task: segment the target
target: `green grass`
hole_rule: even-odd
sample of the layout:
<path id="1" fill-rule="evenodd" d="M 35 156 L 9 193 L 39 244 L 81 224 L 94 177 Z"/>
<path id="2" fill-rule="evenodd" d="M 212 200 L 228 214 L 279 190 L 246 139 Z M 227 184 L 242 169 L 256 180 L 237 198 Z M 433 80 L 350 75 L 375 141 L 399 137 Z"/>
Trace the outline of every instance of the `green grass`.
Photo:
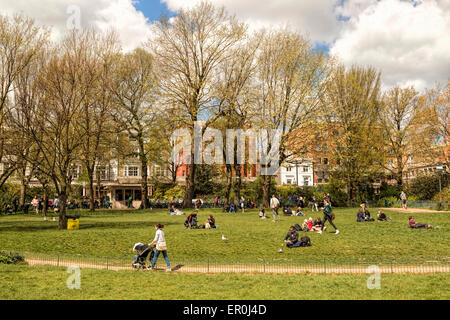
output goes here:
<path id="1" fill-rule="evenodd" d="M 417 222 L 441 226 L 439 230 L 413 230 L 408 227 L 408 213 L 386 212 L 393 218 L 393 222 L 356 223 L 356 209 L 336 209 L 336 223 L 341 233 L 335 236 L 332 226 L 322 235 L 310 232 L 300 234 L 310 236 L 313 247 L 290 249 L 285 249 L 283 255 L 277 252 L 289 227 L 296 223 L 302 224 L 304 217 L 281 217 L 281 222 L 273 223 L 271 219 L 259 220 L 256 210 L 244 213 L 228 214 L 209 209 L 200 211 L 199 223 L 203 224 L 208 215 L 213 213 L 219 226 L 219 230 L 186 230 L 183 224 L 187 216 L 170 216 L 164 211 L 129 212 L 99 211 L 94 214 L 81 212 L 80 231 L 58 231 L 55 222 L 44 222 L 41 217 L 31 215 L 23 216 L 0 216 L 0 250 L 52 254 L 63 254 L 99 257 L 132 257 L 131 247 L 137 242 L 150 243 L 155 235 L 154 223 L 164 223 L 170 258 L 180 261 L 205 261 L 209 259 L 227 261 L 249 261 L 262 258 L 267 259 L 299 259 L 307 261 L 320 261 L 324 258 L 367 261 L 378 261 L 382 257 L 413 262 L 425 261 L 431 257 L 438 257 L 448 259 L 450 239 L 450 213 L 414 213 Z M 315 218 L 321 214 L 306 210 L 306 216 Z M 226 244 L 221 239 L 223 233 L 229 240 Z"/>
<path id="2" fill-rule="evenodd" d="M 130 300 L 197 300 L 201 299 L 212 300 L 276 300 L 291 299 L 295 300 L 344 299 L 439 299 L 448 300 L 450 296 L 449 290 L 450 278 L 447 274 L 423 275 L 381 275 L 381 289 L 368 290 L 367 286 L 368 275 L 357 276 L 343 275 L 338 276 L 284 275 L 235 275 L 230 274 L 208 275 L 174 274 L 143 272 L 93 270 L 85 269 L 81 270 L 81 290 L 69 290 L 66 285 L 69 275 L 65 268 L 47 267 L 35 267 L 12 265 L 0 265 L 0 300 L 67 300 L 125 299 Z"/>

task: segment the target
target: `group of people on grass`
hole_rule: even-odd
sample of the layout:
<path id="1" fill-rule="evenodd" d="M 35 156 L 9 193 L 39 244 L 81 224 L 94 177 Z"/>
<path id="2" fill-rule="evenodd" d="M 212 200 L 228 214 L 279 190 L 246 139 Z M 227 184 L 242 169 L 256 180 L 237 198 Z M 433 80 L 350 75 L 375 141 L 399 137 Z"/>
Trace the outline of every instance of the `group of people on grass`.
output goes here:
<path id="1" fill-rule="evenodd" d="M 290 227 L 288 232 L 284 239 L 284 245 L 289 248 L 304 247 L 311 246 L 311 242 L 310 238 L 306 236 L 299 238 L 299 231 L 312 231 L 320 234 L 328 228 L 325 225 L 327 221 L 335 230 L 335 234 L 339 234 L 339 231 L 333 222 L 335 216 L 332 210 L 331 203 L 329 196 L 324 195 L 322 211 L 324 215 L 322 220 L 319 216 L 314 222 L 312 217 L 304 220 L 302 226 L 296 225 Z M 168 271 L 171 271 L 170 262 L 168 258 L 164 232 L 162 230 L 164 226 L 160 224 L 155 225 L 156 233 L 155 238 L 150 245 L 156 247 L 156 253 L 153 258 L 150 270 L 153 270 L 160 253 L 162 253 L 166 262 Z M 212 214 L 208 218 L 205 222 L 206 225 L 198 226 L 197 217 L 197 211 L 189 215 L 185 222 L 185 228 L 197 228 L 214 229 L 218 227 Z M 369 209 L 368 211 L 364 202 L 357 213 L 357 222 L 369 222 L 376 221 L 371 217 Z M 280 215 L 277 213 L 280 206 L 280 201 L 273 194 L 269 205 L 272 210 L 273 222 L 280 221 Z M 416 223 L 414 216 L 409 216 L 409 227 L 417 229 L 421 228 L 428 229 L 440 228 L 428 224 Z M 377 221 L 393 221 L 380 209 L 377 216 Z M 300 205 L 296 213 L 291 211 L 291 215 L 299 216 L 304 214 Z M 259 216 L 262 220 L 267 218 L 264 207 L 259 214 Z M 170 210 L 176 214 L 176 209 L 173 205 Z M 281 254 L 282 249 L 278 250 Z"/>
<path id="2" fill-rule="evenodd" d="M 357 213 L 357 222 L 371 222 L 375 221 L 375 219 L 371 217 L 370 211 L 366 208 L 366 203 L 361 203 L 360 208 Z M 385 213 L 381 210 L 379 210 L 377 216 L 377 220 L 380 221 L 392 221 L 391 217 L 387 217 Z"/>
<path id="3" fill-rule="evenodd" d="M 213 215 L 209 215 L 208 219 L 205 221 L 204 225 L 198 225 L 198 212 L 194 212 L 188 216 L 184 224 L 186 229 L 217 229 L 217 227 L 215 219 Z"/>

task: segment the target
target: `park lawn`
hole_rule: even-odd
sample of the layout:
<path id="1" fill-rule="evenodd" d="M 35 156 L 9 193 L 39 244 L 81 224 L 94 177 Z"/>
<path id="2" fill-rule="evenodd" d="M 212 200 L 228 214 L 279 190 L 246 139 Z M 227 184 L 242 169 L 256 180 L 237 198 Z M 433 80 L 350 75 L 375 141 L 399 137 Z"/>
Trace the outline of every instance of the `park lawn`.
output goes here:
<path id="1" fill-rule="evenodd" d="M 136 271 L 114 271 L 81 269 L 81 290 L 70 290 L 67 286 L 69 275 L 66 268 L 48 267 L 32 267 L 24 265 L 0 265 L 0 300 L 7 300 L 117 300 L 284 300 L 340 300 L 349 299 L 366 300 L 439 299 L 448 300 L 450 296 L 449 290 L 450 278 L 448 274 L 421 275 L 401 275 L 381 274 L 380 289 L 367 289 L 368 275 L 266 275 L 222 274 L 213 275 Z"/>
<path id="2" fill-rule="evenodd" d="M 141 211 L 98 211 L 93 214 L 85 212 L 70 212 L 81 214 L 80 231 L 58 231 L 56 222 L 44 222 L 42 218 L 34 215 L 0 216 L 0 250 L 9 251 L 52 254 L 63 254 L 81 256 L 123 258 L 132 257 L 131 249 L 136 242 L 150 243 L 155 235 L 154 223 L 164 223 L 169 257 L 176 262 L 217 260 L 231 262 L 255 261 L 260 259 L 294 261 L 321 261 L 325 258 L 361 261 L 378 261 L 382 257 L 411 263 L 427 261 L 433 256 L 449 260 L 450 236 L 450 213 L 420 213 L 414 214 L 418 223 L 425 223 L 441 226 L 436 230 L 416 230 L 408 228 L 408 214 L 396 212 L 386 212 L 387 216 L 393 217 L 391 222 L 356 223 L 356 209 L 345 209 L 335 208 L 336 218 L 335 222 L 341 233 L 335 236 L 332 226 L 321 235 L 312 232 L 299 234 L 311 237 L 312 247 L 307 248 L 285 249 L 282 254 L 277 253 L 290 225 L 301 224 L 304 218 L 311 216 L 315 219 L 323 214 L 306 210 L 306 217 L 281 216 L 281 222 L 272 223 L 271 219 L 260 220 L 256 210 L 234 214 L 222 213 L 220 209 L 204 209 L 199 212 L 199 223 L 203 224 L 209 214 L 214 214 L 219 230 L 187 230 L 183 227 L 186 216 L 169 216 L 165 210 Z M 222 234 L 230 240 L 226 244 L 221 240 Z M 372 215 L 376 217 L 376 209 L 371 209 Z"/>

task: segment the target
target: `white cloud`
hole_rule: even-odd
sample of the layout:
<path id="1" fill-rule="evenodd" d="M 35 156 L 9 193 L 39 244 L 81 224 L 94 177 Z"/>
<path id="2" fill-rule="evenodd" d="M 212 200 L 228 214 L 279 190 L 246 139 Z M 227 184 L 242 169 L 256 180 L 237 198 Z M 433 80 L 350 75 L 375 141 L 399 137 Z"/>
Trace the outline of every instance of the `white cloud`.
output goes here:
<path id="1" fill-rule="evenodd" d="M 315 42 L 332 42 L 338 34 L 342 22 L 338 21 L 335 16 L 334 7 L 339 0 L 322 0 L 318 1 L 292 0 L 211 0 L 212 3 L 218 6 L 223 6 L 230 12 L 253 27 L 258 27 L 272 25 L 288 25 L 308 35 Z M 176 11 L 182 8 L 190 8 L 203 0 L 162 0 L 167 3 L 169 9 Z"/>
<path id="2" fill-rule="evenodd" d="M 0 0 L 0 13 L 12 14 L 21 12 L 35 19 L 38 24 L 53 27 L 53 32 L 52 36 L 54 40 L 67 32 L 67 21 L 71 15 L 67 10 L 69 6 L 79 6 L 81 14 L 81 27 L 92 27 L 102 30 L 116 29 L 125 49 L 127 50 L 132 49 L 138 46 L 149 37 L 150 31 L 150 24 L 145 17 L 142 12 L 136 10 L 132 3 L 132 0 L 42 0 L 38 1 L 20 0 Z"/>
<path id="3" fill-rule="evenodd" d="M 348 65 L 355 64 L 370 65 L 381 70 L 385 86 L 401 85 L 399 86 L 415 85 L 417 89 L 422 90 L 433 86 L 436 81 L 445 82 L 450 75 L 450 8 L 448 0 L 434 1 L 436 0 L 417 1 L 414 7 L 412 1 L 388 0 L 374 1 L 376 2 L 360 0 L 355 2 L 365 2 L 367 6 L 358 14 L 351 16 L 345 27 L 329 52 L 338 56 Z"/>
<path id="4" fill-rule="evenodd" d="M 450 75 L 450 0 L 258 0 L 209 0 L 216 5 L 225 7 L 228 11 L 247 23 L 253 28 L 271 25 L 289 25 L 308 35 L 313 42 L 327 44 L 331 47 L 330 52 L 340 57 L 346 65 L 356 64 L 371 65 L 382 70 L 384 86 L 415 84 L 420 89 L 433 86 L 435 81 L 444 82 Z M 43 0 L 39 1 L 19 0 L 0 0 L 0 13 L 9 13 L 22 12 L 34 18 L 40 24 L 54 27 L 54 39 L 67 32 L 68 5 L 77 5 L 81 10 L 81 27 L 93 26 L 101 30 L 113 28 L 117 30 L 125 49 L 133 49 L 151 36 L 151 24 L 133 5 L 134 0 Z M 163 0 L 173 12 L 185 7 L 191 7 L 202 0 Z"/>

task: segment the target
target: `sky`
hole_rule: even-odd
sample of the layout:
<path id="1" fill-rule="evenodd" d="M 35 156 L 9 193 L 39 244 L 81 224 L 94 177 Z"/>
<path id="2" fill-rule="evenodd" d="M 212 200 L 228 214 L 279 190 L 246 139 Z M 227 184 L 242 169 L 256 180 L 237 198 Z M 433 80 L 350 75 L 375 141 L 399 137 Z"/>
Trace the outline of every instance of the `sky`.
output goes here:
<path id="1" fill-rule="evenodd" d="M 254 29 L 265 26 L 278 25 L 287 25 L 299 31 L 313 42 L 316 49 L 324 51 L 336 57 L 345 65 L 360 64 L 374 67 L 380 70 L 383 76 L 383 87 L 388 88 L 397 85 L 403 87 L 414 85 L 418 91 L 434 87 L 437 81 L 445 83 L 450 76 L 450 0 L 263 0 L 209 0 L 215 5 L 222 6 Z M 152 23 L 163 14 L 174 16 L 182 8 L 190 8 L 202 0 L 13 0 L 0 0 L 0 14 L 12 14 L 21 12 L 35 19 L 38 24 L 51 26 L 53 31 L 52 38 L 57 39 L 67 32 L 69 22 L 73 24 L 74 18 L 79 18 L 81 27 L 92 26 L 100 30 L 116 29 L 125 50 L 131 50 L 144 42 L 151 37 Z"/>

